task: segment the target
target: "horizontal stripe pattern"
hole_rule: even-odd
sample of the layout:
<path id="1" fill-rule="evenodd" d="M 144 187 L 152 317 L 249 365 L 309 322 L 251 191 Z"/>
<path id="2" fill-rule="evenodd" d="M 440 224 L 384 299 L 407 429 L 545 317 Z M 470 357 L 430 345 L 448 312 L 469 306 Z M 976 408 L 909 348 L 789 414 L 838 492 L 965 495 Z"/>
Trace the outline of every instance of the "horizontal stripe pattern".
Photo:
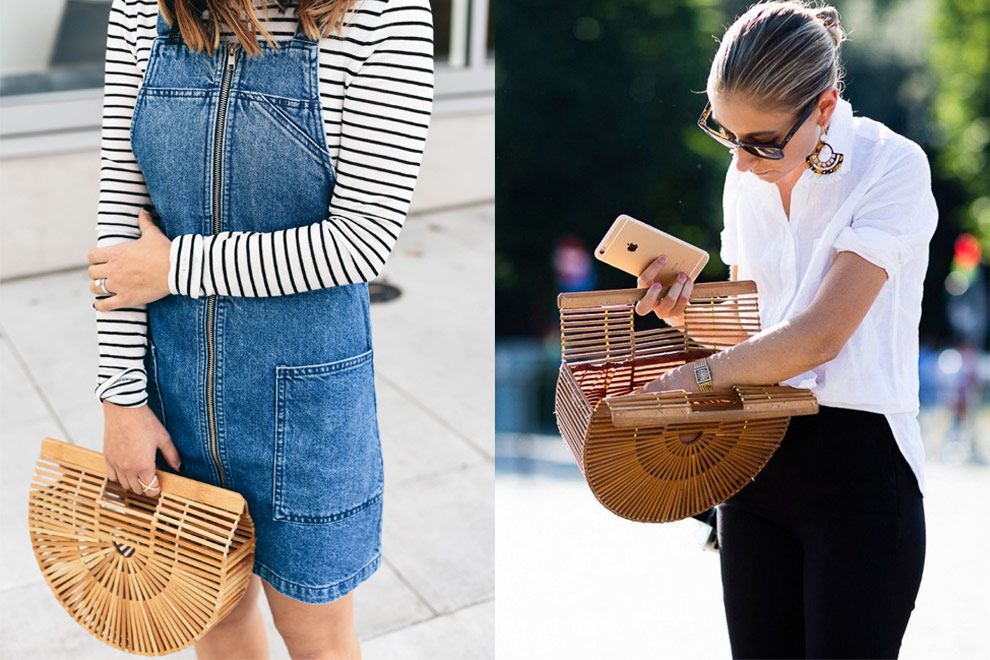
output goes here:
<path id="1" fill-rule="evenodd" d="M 434 80 L 432 15 L 428 0 L 363 0 L 348 14 L 344 32 L 319 41 L 319 87 L 327 148 L 335 168 L 336 182 L 325 220 L 271 233 L 228 231 L 213 235 L 185 234 L 173 238 L 167 283 L 172 294 L 199 297 L 205 295 L 260 296 L 283 295 L 371 280 L 381 273 L 405 222 L 419 172 L 432 112 Z M 101 149 L 101 182 L 98 207 L 97 246 L 101 247 L 140 237 L 136 216 L 142 205 L 151 203 L 144 180 L 132 154 L 128 135 L 136 95 L 145 70 L 158 16 L 157 0 L 113 0 L 108 25 Z M 96 392 L 99 398 L 128 408 L 147 404 L 147 377 L 143 365 L 147 341 L 147 308 L 143 306 L 96 312 L 100 356 Z M 281 14 L 276 2 L 256 2 L 259 18 L 276 41 L 291 38 L 297 28 L 293 5 Z M 233 38 L 226 26 L 221 38 Z"/>

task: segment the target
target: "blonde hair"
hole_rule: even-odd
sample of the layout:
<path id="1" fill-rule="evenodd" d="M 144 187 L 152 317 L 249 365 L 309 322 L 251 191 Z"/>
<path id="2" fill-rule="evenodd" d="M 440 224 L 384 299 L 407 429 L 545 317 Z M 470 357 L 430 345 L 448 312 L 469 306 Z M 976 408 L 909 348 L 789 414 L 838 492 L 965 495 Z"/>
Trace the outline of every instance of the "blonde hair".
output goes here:
<path id="1" fill-rule="evenodd" d="M 269 45 L 278 48 L 277 44 L 260 22 L 255 11 L 254 0 L 158 0 L 159 11 L 167 24 L 173 29 L 177 26 L 183 39 L 190 49 L 211 55 L 219 45 L 221 25 L 228 26 L 249 55 L 259 55 L 262 51 L 257 42 L 257 33 L 261 34 Z M 345 15 L 358 0 L 343 0 L 327 2 L 323 0 L 296 0 L 296 14 L 305 34 L 313 39 L 321 39 L 343 29 Z M 279 10 L 284 13 L 290 0 L 278 0 Z M 204 10 L 209 10 L 209 16 L 205 19 L 200 16 Z M 268 4 L 264 12 L 268 17 Z"/>
<path id="2" fill-rule="evenodd" d="M 838 51 L 846 35 L 839 23 L 839 12 L 832 6 L 812 6 L 801 0 L 763 2 L 753 5 L 733 22 L 724 34 L 712 63 L 706 87 L 709 97 L 744 97 L 762 109 L 797 113 L 820 93 L 834 86 L 842 90 L 844 73 Z"/>

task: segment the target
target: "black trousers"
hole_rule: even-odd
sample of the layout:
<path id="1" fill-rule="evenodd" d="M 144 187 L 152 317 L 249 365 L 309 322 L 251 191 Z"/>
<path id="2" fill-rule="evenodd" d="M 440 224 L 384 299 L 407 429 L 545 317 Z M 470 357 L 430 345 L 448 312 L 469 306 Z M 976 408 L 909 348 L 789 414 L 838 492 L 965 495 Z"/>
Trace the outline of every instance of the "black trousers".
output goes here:
<path id="1" fill-rule="evenodd" d="M 926 538 L 923 500 L 913 472 L 899 450 L 883 414 L 821 406 L 817 415 L 792 417 L 785 437 L 765 468 L 739 492 L 718 506 L 717 528 L 725 610 L 733 658 L 896 658 L 920 585 L 924 563 Z"/>

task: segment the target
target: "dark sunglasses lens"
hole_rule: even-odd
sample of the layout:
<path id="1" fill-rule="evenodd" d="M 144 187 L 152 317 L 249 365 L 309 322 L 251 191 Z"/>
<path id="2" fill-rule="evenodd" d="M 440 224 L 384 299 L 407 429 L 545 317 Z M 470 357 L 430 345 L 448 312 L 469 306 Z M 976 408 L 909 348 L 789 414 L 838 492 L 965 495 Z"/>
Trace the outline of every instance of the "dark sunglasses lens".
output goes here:
<path id="1" fill-rule="evenodd" d="M 736 144 L 718 130 L 706 124 L 702 127 L 707 134 L 724 146 L 731 148 L 735 148 Z"/>
<path id="2" fill-rule="evenodd" d="M 777 160 L 783 157 L 782 149 L 777 148 L 757 147 L 749 146 L 743 147 L 750 153 L 761 158 Z"/>
<path id="3" fill-rule="evenodd" d="M 736 144 L 730 140 L 722 136 L 716 135 L 712 136 L 721 144 L 729 149 L 733 149 L 738 148 Z"/>

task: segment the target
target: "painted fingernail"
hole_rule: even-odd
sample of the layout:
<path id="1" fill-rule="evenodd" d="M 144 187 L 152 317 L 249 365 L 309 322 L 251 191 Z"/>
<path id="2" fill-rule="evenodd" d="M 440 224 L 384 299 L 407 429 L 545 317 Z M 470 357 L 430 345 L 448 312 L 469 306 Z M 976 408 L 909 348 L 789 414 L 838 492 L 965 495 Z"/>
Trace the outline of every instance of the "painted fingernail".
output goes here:
<path id="1" fill-rule="evenodd" d="M 657 291 L 661 288 L 661 284 L 658 282 L 653 282 L 655 283 L 651 284 L 649 289 L 651 293 Z"/>
<path id="2" fill-rule="evenodd" d="M 142 204 L 142 209 L 147 212 L 150 217 L 157 223 L 160 217 L 155 206 L 151 204 Z"/>

